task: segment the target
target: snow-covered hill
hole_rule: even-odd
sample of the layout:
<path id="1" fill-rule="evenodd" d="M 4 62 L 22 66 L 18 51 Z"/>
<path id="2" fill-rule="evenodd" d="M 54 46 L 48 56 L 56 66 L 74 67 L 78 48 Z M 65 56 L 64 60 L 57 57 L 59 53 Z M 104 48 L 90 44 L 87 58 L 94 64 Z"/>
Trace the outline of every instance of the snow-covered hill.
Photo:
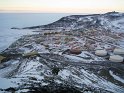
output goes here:
<path id="1" fill-rule="evenodd" d="M 68 93 L 124 93 L 124 62 L 117 63 L 112 61 L 108 60 L 111 55 L 114 55 L 113 51 L 115 48 L 119 48 L 124 49 L 124 25 L 123 27 L 124 21 L 124 14 L 116 12 L 110 12 L 105 14 L 85 15 L 75 15 L 64 17 L 54 23 L 42 26 L 31 27 L 27 27 L 24 29 L 33 29 L 36 31 L 41 31 L 40 34 L 30 35 L 26 35 L 22 37 L 16 41 L 10 46 L 0 54 L 1 58 L 5 58 L 0 64 L 0 82 L 2 82 L 0 85 L 0 92 L 14 92 L 21 93 L 19 92 L 28 93 L 63 93 L 61 92 Z M 100 49 L 106 50 L 108 54 L 104 57 L 96 55 L 95 51 Z M 124 59 L 124 55 L 120 55 L 123 57 Z"/>
<path id="2" fill-rule="evenodd" d="M 1 65 L 0 70 L 0 74 L 1 78 L 0 79 L 3 84 L 0 84 L 2 89 L 1 90 L 5 89 L 5 91 L 10 90 L 8 91 L 13 91 L 14 88 L 17 93 L 23 92 L 32 91 L 31 93 L 35 91 L 34 93 L 39 92 L 43 93 L 47 93 L 59 91 L 61 92 L 62 84 L 65 86 L 62 90 L 64 91 L 68 91 L 68 87 L 75 88 L 71 90 L 70 89 L 69 93 L 78 91 L 78 93 L 90 92 L 103 93 L 123 93 L 124 91 L 124 81 L 123 77 L 124 71 L 123 73 L 124 67 L 123 69 L 124 65 L 120 63 L 100 62 L 86 63 L 88 62 L 74 62 L 67 59 L 62 56 L 54 54 L 41 54 L 40 57 L 24 58 L 11 60 Z M 52 85 L 52 89 L 50 89 L 51 83 Z M 47 89 L 44 88 L 46 85 Z M 59 90 L 57 88 L 58 86 Z"/>
<path id="3" fill-rule="evenodd" d="M 64 17 L 57 21 L 53 23 L 46 25 L 41 26 L 27 27 L 24 29 L 36 29 L 36 28 L 45 30 L 46 28 L 46 30 L 50 29 L 55 30 L 69 30 L 82 29 L 97 28 L 106 28 L 104 29 L 118 32 L 123 32 L 124 30 L 124 13 L 114 12 L 109 12 L 105 14 L 101 14 L 85 15 L 73 15 Z"/>

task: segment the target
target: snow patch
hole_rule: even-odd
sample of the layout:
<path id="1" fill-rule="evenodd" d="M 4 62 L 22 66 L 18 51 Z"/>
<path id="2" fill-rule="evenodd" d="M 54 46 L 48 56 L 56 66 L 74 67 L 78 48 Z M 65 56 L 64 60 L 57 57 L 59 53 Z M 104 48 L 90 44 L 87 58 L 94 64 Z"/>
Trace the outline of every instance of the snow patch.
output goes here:
<path id="1" fill-rule="evenodd" d="M 71 75 L 71 72 L 68 70 L 65 69 L 61 71 L 57 74 L 60 76 L 64 79 L 68 79 L 66 78 Z"/>
<path id="2" fill-rule="evenodd" d="M 83 61 L 83 58 L 78 57 L 70 55 L 68 55 L 64 54 L 64 56 L 72 61 L 76 62 Z"/>
<path id="3" fill-rule="evenodd" d="M 5 89 L 11 87 L 17 87 L 17 84 L 13 82 L 17 82 L 19 80 L 14 78 L 13 79 L 1 78 L 0 76 L 0 88 Z"/>
<path id="4" fill-rule="evenodd" d="M 116 75 L 110 70 L 109 72 L 112 77 L 117 80 L 123 83 L 124 83 L 124 79 L 123 79 Z"/>

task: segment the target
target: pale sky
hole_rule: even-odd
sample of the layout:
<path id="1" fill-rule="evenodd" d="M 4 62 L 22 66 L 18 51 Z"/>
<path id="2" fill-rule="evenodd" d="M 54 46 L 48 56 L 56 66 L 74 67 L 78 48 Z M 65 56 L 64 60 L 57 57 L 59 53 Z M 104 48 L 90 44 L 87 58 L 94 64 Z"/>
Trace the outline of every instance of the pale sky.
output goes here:
<path id="1" fill-rule="evenodd" d="M 0 0 L 0 12 L 35 12 L 52 13 L 100 13 L 113 11 L 124 12 L 124 0 Z"/>

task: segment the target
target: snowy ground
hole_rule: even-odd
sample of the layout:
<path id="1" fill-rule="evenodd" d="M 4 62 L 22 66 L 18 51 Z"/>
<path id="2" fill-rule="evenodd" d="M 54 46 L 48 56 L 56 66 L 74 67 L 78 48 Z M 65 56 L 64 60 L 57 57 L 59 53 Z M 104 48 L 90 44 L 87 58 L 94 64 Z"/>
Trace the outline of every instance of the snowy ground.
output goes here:
<path id="1" fill-rule="evenodd" d="M 0 81 L 2 82 L 0 85 L 0 92 L 5 89 L 12 87 L 15 88 L 17 93 L 22 92 L 20 91 L 27 92 L 30 86 L 31 88 L 36 87 L 50 86 L 48 85 L 54 82 L 58 84 L 68 84 L 78 89 L 83 91 L 85 88 L 92 93 L 92 92 L 96 91 L 96 93 L 107 93 L 111 92 L 116 93 L 124 93 L 124 66 L 123 62 L 121 63 L 110 62 L 108 59 L 109 55 L 114 55 L 113 50 L 115 48 L 124 48 L 124 37 L 123 39 L 124 33 L 122 32 L 117 31 L 113 32 L 114 30 L 109 31 L 103 28 L 96 28 L 94 27 L 91 29 L 86 30 L 88 31 L 82 32 L 80 30 L 74 31 L 68 31 L 56 33 L 50 30 L 46 32 L 42 32 L 39 34 L 29 35 L 23 36 L 15 42 L 5 50 L 1 53 L 10 55 L 10 59 L 0 64 Z M 84 18 L 82 17 L 76 20 L 80 21 L 78 22 L 84 21 L 84 23 L 88 21 L 88 22 L 93 21 L 92 24 L 96 23 L 95 19 L 96 17 L 89 16 Z M 108 55 L 104 57 L 102 57 L 95 55 L 95 50 L 99 50 L 97 49 L 103 49 L 107 51 Z M 71 53 L 71 48 L 77 48 L 82 52 L 79 54 L 75 54 Z M 33 52 L 34 51 L 38 52 L 38 55 L 32 55 L 25 57 L 24 54 Z M 101 24 L 107 24 L 107 28 L 111 28 L 110 23 L 108 20 L 104 20 L 105 21 Z M 113 20 L 113 25 L 121 24 L 123 20 L 119 20 L 117 21 Z M 67 18 L 73 19 L 73 17 L 69 17 Z M 15 54 L 16 56 L 13 57 L 12 54 Z M 120 56 L 124 57 L 123 55 Z M 102 18 L 100 19 L 103 20 Z M 56 32 L 58 31 L 57 29 Z M 3 85 L 1 84 L 4 83 Z"/>
<path id="2" fill-rule="evenodd" d="M 12 29 L 8 29 L 5 31 L 0 31 L 0 52 L 6 49 L 7 48 L 14 42 L 20 38 L 21 38 L 21 36 L 25 35 L 36 34 L 36 32 L 32 32 L 32 30 L 20 30 Z"/>

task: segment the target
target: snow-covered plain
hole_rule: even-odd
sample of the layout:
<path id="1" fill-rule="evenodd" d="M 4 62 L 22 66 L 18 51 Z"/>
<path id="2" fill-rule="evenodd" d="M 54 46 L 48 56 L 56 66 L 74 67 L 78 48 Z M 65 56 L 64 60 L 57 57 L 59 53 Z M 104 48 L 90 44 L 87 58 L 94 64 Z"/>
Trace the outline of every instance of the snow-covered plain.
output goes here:
<path id="1" fill-rule="evenodd" d="M 17 30 L 7 29 L 9 30 L 3 31 L 5 32 L 0 31 L 0 52 L 4 50 L 9 47 L 12 43 L 20 38 L 22 37 L 20 36 L 27 35 L 34 34 L 36 33 L 31 31 L 33 30 L 19 30 L 21 31 Z"/>

